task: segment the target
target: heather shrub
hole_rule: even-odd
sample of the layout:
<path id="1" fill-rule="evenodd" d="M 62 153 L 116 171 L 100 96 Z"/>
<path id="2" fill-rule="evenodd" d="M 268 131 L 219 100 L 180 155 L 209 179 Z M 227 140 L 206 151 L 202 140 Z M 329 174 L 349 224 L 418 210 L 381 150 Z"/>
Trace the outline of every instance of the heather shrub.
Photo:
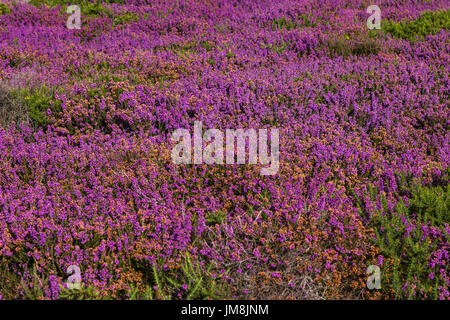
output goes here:
<path id="1" fill-rule="evenodd" d="M 437 172 L 448 163 L 447 131 L 448 33 L 447 29 L 414 45 L 378 30 L 366 31 L 367 7 L 339 1 L 180 1 L 98 1 L 32 0 L 32 5 L 9 5 L 12 13 L 0 15 L 0 75 L 5 87 L 0 97 L 2 124 L 30 122 L 16 130 L 0 130 L 0 296 L 7 299 L 208 299 L 212 298 L 283 299 L 448 298 L 448 179 Z M 280 167 L 275 176 L 261 176 L 261 165 L 174 164 L 171 158 L 171 133 L 178 128 L 190 128 L 194 121 L 202 121 L 205 128 L 280 128 Z M 383 5 L 382 19 L 417 16 L 424 10 L 441 8 L 443 3 L 405 2 Z M 67 30 L 65 6 L 78 3 L 83 11 L 81 30 Z M 368 290 L 366 267 L 375 264 L 382 268 L 382 290 Z M 79 265 L 82 285 L 80 290 L 66 288 L 68 266 Z M 406 171 L 424 183 L 417 186 L 410 177 L 396 181 L 393 172 Z M 360 200 L 355 202 L 350 190 L 356 191 Z"/>
<path id="2" fill-rule="evenodd" d="M 272 30 L 276 30 L 276 29 L 280 30 L 284 29 L 289 30 L 298 28 L 297 27 L 297 23 L 292 19 L 287 20 L 286 17 L 282 17 L 272 21 Z"/>
<path id="3" fill-rule="evenodd" d="M 406 39 L 410 41 L 421 41 L 428 35 L 434 35 L 438 33 L 443 29 L 448 31 L 450 28 L 450 10 L 441 10 L 436 12 L 429 11 L 423 12 L 420 16 L 413 20 L 403 20 L 399 22 L 390 21 L 382 25 L 382 29 L 384 32 L 389 33 L 394 37 Z"/>

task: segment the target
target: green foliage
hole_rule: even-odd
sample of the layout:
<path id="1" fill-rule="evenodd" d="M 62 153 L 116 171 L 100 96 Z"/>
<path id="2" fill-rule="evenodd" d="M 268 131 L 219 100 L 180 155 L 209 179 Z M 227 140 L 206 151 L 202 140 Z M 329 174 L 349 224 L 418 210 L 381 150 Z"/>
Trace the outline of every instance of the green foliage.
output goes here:
<path id="1" fill-rule="evenodd" d="M 443 186 L 422 186 L 416 182 L 411 182 L 403 176 L 398 179 L 401 192 L 407 192 L 411 194 L 407 207 L 401 197 L 393 210 L 389 210 L 388 201 L 383 193 L 379 192 L 376 187 L 368 186 L 369 193 L 372 204 L 376 209 L 368 218 L 369 226 L 373 228 L 376 237 L 374 242 L 385 259 L 383 267 L 384 273 L 382 288 L 387 296 L 391 295 L 389 290 L 393 291 L 395 298 L 415 298 L 438 299 L 438 287 L 445 286 L 445 280 L 439 277 L 439 265 L 432 268 L 428 265 L 431 253 L 439 249 L 448 240 L 432 238 L 424 232 L 422 226 L 431 225 L 438 228 L 445 234 L 445 225 L 450 222 L 449 212 L 450 196 L 448 185 Z M 367 216 L 367 211 L 363 202 L 357 201 L 361 216 Z M 376 204 L 377 200 L 381 202 L 381 208 L 376 208 Z M 432 271 L 435 275 L 433 280 L 429 276 Z"/>
<path id="2" fill-rule="evenodd" d="M 200 48 L 201 48 L 209 52 L 217 48 L 214 42 L 204 40 L 196 41 L 190 41 L 183 43 L 179 44 L 177 43 L 173 43 L 169 45 L 159 46 L 156 47 L 155 50 L 167 50 L 172 52 L 184 58 L 188 58 L 192 55 L 198 53 Z"/>
<path id="3" fill-rule="evenodd" d="M 103 3 L 114 4 L 112 3 L 117 4 L 124 4 L 125 2 L 125 0 L 104 0 L 102 1 Z"/>
<path id="4" fill-rule="evenodd" d="M 86 287 L 82 283 L 80 289 L 71 289 L 61 286 L 61 290 L 59 294 L 59 299 L 66 300 L 99 300 L 100 298 L 99 293 L 91 286 Z"/>
<path id="5" fill-rule="evenodd" d="M 137 22 L 139 19 L 139 15 L 135 14 L 137 13 L 130 12 L 128 12 L 123 14 L 117 15 L 113 15 L 113 25 L 117 25 L 126 24 L 132 22 Z"/>
<path id="6" fill-rule="evenodd" d="M 51 96 L 47 95 L 47 92 L 45 88 L 42 88 L 31 95 L 27 101 L 29 109 L 30 118 L 39 126 L 43 127 L 47 126 L 48 122 L 46 112 L 50 107 Z"/>
<path id="7" fill-rule="evenodd" d="M 230 49 L 229 48 L 226 54 L 226 57 L 229 59 L 236 57 L 235 56 L 234 52 L 230 51 L 232 50 Z"/>
<path id="8" fill-rule="evenodd" d="M 279 30 L 285 29 L 287 30 L 296 29 L 297 27 L 297 23 L 292 19 L 288 20 L 284 17 L 282 17 L 272 21 L 272 30 L 278 29 Z"/>
<path id="9" fill-rule="evenodd" d="M 6 4 L 0 2 L 0 15 L 6 14 L 10 13 L 11 10 L 10 9 Z"/>
<path id="10" fill-rule="evenodd" d="M 216 47 L 215 43 L 210 41 L 204 40 L 203 40 L 199 42 L 201 48 L 205 49 L 208 52 L 216 48 Z"/>
<path id="11" fill-rule="evenodd" d="M 206 224 L 212 226 L 210 225 L 222 224 L 225 220 L 227 216 L 227 213 L 219 210 L 220 211 L 215 212 L 211 212 L 207 217 L 206 220 Z"/>
<path id="12" fill-rule="evenodd" d="M 263 48 L 271 50 L 277 53 L 281 53 L 286 51 L 289 50 L 292 44 L 292 41 L 288 40 L 288 42 L 282 39 L 272 43 L 266 44 L 262 44 L 262 46 Z"/>
<path id="13" fill-rule="evenodd" d="M 107 15 L 109 11 L 108 10 L 108 9 L 101 5 L 99 1 L 92 3 L 90 2 L 81 6 L 81 8 L 82 12 L 88 15 L 94 15 L 92 16 L 103 15 Z"/>
<path id="14" fill-rule="evenodd" d="M 208 58 L 207 57 L 206 62 L 211 66 L 215 66 L 216 64 L 216 62 L 214 58 L 212 57 Z"/>
<path id="15" fill-rule="evenodd" d="M 144 292 L 140 292 L 138 286 L 131 285 L 128 293 L 129 295 L 129 300 L 154 300 L 154 297 L 153 290 L 150 286 L 146 286 Z"/>
<path id="16" fill-rule="evenodd" d="M 94 15 L 92 16 L 101 15 L 105 15 L 109 13 L 109 10 L 100 3 L 122 3 L 115 1 L 96 1 L 94 2 L 86 0 L 70 0 L 72 1 L 66 0 L 31 0 L 29 3 L 37 7 L 44 5 L 50 7 L 55 7 L 59 6 L 65 11 L 68 6 L 73 5 L 78 5 L 83 13 L 87 15 Z"/>
<path id="17" fill-rule="evenodd" d="M 60 102 L 53 100 L 54 94 L 46 87 L 44 86 L 39 89 L 35 90 L 24 89 L 16 90 L 11 91 L 11 96 L 16 99 L 24 101 L 24 103 L 28 110 L 30 120 L 37 126 L 45 128 L 49 124 L 47 114 L 48 109 L 56 111 L 60 111 L 61 107 Z"/>
<path id="18" fill-rule="evenodd" d="M 389 33 L 394 37 L 406 39 L 412 41 L 423 40 L 428 35 L 434 35 L 438 33 L 443 29 L 448 30 L 450 29 L 450 10 L 442 10 L 437 12 L 427 11 L 425 12 L 415 19 L 410 21 L 406 20 L 403 20 L 399 22 L 390 21 L 383 25 L 382 28 L 383 32 Z"/>
<path id="19" fill-rule="evenodd" d="M 61 0 L 31 0 L 29 3 L 34 6 L 39 7 L 42 5 L 49 7 L 64 6 L 71 5 L 71 4 L 75 5 L 79 5 L 88 2 L 85 0 L 75 0 L 71 1 Z"/>
<path id="20" fill-rule="evenodd" d="M 152 280 L 154 286 L 146 286 L 144 291 L 132 285 L 129 294 L 129 299 L 134 300 L 146 300 L 161 299 L 166 300 L 178 298 L 189 299 L 218 299 L 224 289 L 223 287 L 217 285 L 216 280 L 211 271 L 213 264 L 211 263 L 204 269 L 197 258 L 194 262 L 189 253 L 186 253 L 179 273 L 173 274 L 159 270 L 154 265 L 152 268 L 153 275 Z"/>
<path id="21" fill-rule="evenodd" d="M 310 14 L 302 14 L 293 19 L 288 19 L 285 17 L 283 17 L 272 20 L 271 25 L 272 30 L 290 30 L 294 29 L 312 27 L 316 26 L 316 24 L 313 19 L 313 16 Z"/>
<path id="22" fill-rule="evenodd" d="M 418 185 L 412 195 L 412 197 L 409 202 L 409 207 L 410 211 L 416 214 L 419 218 L 430 222 L 433 226 L 440 227 L 445 223 L 450 222 L 450 190 L 447 186 L 425 187 Z"/>

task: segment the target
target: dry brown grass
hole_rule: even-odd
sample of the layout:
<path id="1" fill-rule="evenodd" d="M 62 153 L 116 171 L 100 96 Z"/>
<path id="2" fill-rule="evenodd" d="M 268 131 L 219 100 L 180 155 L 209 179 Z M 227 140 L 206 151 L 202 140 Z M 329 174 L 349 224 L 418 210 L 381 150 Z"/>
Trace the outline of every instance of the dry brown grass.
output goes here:
<path id="1" fill-rule="evenodd" d="M 17 125 L 25 123 L 29 123 L 29 118 L 28 109 L 25 103 L 25 101 L 21 101 L 21 99 L 14 97 L 10 94 L 10 90 L 8 86 L 0 82 L 0 127 L 6 128 L 12 125 Z"/>
<path id="2" fill-rule="evenodd" d="M 5 128 L 13 125 L 17 125 L 25 123 L 30 123 L 29 110 L 25 100 L 21 97 L 11 94 L 12 91 L 19 91 L 26 88 L 32 91 L 40 86 L 40 81 L 37 73 L 33 70 L 25 68 L 24 70 L 18 71 L 12 76 L 6 79 L 0 79 L 0 126 Z"/>
<path id="3" fill-rule="evenodd" d="M 311 276 L 301 271 L 302 257 L 299 257 L 296 251 L 289 251 L 284 253 L 282 259 L 286 264 L 276 270 L 282 275 L 282 279 L 271 276 L 270 267 L 262 262 L 253 267 L 252 273 L 244 272 L 237 278 L 239 282 L 239 286 L 246 289 L 248 291 L 237 296 L 237 299 L 254 299 L 259 300 L 263 299 L 274 300 L 322 300 L 326 299 L 325 293 L 326 289 L 323 285 L 314 280 Z"/>
<path id="4" fill-rule="evenodd" d="M 377 54 L 381 50 L 381 46 L 377 39 L 371 38 L 367 36 L 359 36 L 354 39 L 347 39 L 343 36 L 335 38 L 331 38 L 326 41 L 326 44 L 331 54 L 337 56 L 341 56 L 345 58 L 351 55 L 356 56 L 362 56 L 366 55 Z"/>

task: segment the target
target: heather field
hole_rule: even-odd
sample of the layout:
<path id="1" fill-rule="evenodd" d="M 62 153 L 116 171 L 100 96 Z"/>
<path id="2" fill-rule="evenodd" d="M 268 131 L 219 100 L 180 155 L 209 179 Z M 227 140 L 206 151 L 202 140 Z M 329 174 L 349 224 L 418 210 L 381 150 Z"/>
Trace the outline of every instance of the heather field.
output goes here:
<path id="1" fill-rule="evenodd" d="M 450 5 L 449 1 L 264 0 L 97 0 L 0 1 L 0 299 L 450 299 L 450 210 L 449 53 Z M 219 164 L 219 156 L 240 148 L 214 148 L 214 163 L 207 161 L 206 153 L 218 136 L 200 142 L 200 162 L 196 157 L 195 125 L 202 124 L 202 133 L 236 130 L 259 133 L 259 161 L 251 162 L 251 135 L 243 142 L 244 161 Z M 380 29 L 368 27 L 368 6 L 377 5 L 381 11 Z M 72 13 L 66 11 L 71 4 L 80 7 L 81 26 L 69 28 Z M 175 146 L 182 141 L 194 146 L 179 153 Z M 193 133 L 190 137 L 174 141 L 174 132 Z M 174 154 L 188 156 L 189 162 L 174 162 Z M 264 145 L 271 162 L 261 161 Z"/>

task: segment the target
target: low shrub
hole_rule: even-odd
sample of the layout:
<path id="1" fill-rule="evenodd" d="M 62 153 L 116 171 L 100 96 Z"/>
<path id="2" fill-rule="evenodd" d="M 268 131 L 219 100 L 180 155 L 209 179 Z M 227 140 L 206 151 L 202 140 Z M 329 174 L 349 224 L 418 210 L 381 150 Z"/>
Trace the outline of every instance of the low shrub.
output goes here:
<path id="1" fill-rule="evenodd" d="M 414 20 L 403 20 L 399 22 L 391 21 L 388 22 L 381 27 L 383 31 L 390 34 L 395 37 L 409 40 L 410 41 L 419 41 L 424 39 L 428 35 L 434 35 L 438 33 L 443 29 L 448 31 L 450 28 L 450 10 L 443 10 L 435 12 L 426 11 Z"/>

